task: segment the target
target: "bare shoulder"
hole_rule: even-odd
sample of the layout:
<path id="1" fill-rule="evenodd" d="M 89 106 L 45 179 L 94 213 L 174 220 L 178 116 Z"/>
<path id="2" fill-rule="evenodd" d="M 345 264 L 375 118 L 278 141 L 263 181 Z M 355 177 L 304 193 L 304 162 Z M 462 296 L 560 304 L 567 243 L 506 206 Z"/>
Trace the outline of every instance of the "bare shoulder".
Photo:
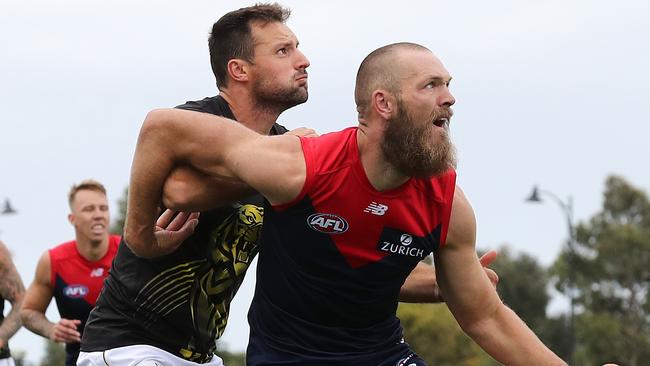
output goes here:
<path id="1" fill-rule="evenodd" d="M 39 260 L 37 266 L 47 266 L 48 268 L 51 266 L 50 261 L 51 263 L 49 250 L 45 250 L 41 255 L 39 258 Z"/>
<path id="2" fill-rule="evenodd" d="M 452 208 L 449 228 L 447 238 L 447 243 L 453 246 L 464 245 L 474 245 L 476 237 L 476 220 L 473 209 L 469 201 L 460 187 L 456 186 Z"/>
<path id="3" fill-rule="evenodd" d="M 3 242 L 0 241 L 0 294 L 6 299 L 13 302 L 20 299 L 23 292 L 24 294 L 24 286 L 15 266 L 12 261 L 10 252 Z"/>
<path id="4" fill-rule="evenodd" d="M 1 240 L 0 242 L 0 273 L 6 271 L 10 266 L 12 262 L 11 261 L 11 254 L 7 247 L 6 246 Z"/>
<path id="5" fill-rule="evenodd" d="M 12 260 L 12 255 L 10 251 L 2 241 L 0 241 L 0 278 L 8 276 L 17 272 L 16 268 Z"/>
<path id="6" fill-rule="evenodd" d="M 51 261 L 48 249 L 40 257 L 36 267 L 36 271 L 34 281 L 49 286 L 51 282 L 50 274 L 51 268 Z"/>

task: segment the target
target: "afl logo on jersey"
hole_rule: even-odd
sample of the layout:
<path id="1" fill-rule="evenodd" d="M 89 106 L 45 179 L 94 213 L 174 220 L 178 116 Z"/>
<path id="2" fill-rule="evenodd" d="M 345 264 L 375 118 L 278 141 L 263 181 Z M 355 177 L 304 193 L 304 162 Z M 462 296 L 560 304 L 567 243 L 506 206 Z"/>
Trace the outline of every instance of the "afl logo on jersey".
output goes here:
<path id="1" fill-rule="evenodd" d="M 89 292 L 87 287 L 82 285 L 68 285 L 70 286 L 66 286 L 63 290 L 63 294 L 67 297 L 72 298 L 81 298 L 85 297 L 88 293 Z"/>
<path id="2" fill-rule="evenodd" d="M 322 233 L 331 234 L 339 234 L 343 233 L 347 231 L 349 226 L 345 219 L 339 216 L 332 214 L 317 213 L 309 216 L 307 220 L 308 225 L 314 230 Z"/>

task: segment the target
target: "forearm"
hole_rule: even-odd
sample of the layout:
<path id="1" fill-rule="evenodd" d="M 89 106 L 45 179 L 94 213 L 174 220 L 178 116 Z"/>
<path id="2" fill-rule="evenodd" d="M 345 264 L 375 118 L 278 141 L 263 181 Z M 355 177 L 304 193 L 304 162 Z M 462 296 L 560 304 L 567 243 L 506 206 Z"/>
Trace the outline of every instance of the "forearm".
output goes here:
<path id="1" fill-rule="evenodd" d="M 49 339 L 50 338 L 55 324 L 51 322 L 46 318 L 44 313 L 35 310 L 27 309 L 22 309 L 21 313 L 21 317 L 22 323 L 26 328 L 35 333 Z"/>
<path id="2" fill-rule="evenodd" d="M 172 169 L 174 163 L 169 138 L 159 125 L 158 114 L 152 112 L 147 116 L 139 136 L 132 165 L 129 191 L 127 215 L 125 223 L 125 240 L 129 247 L 136 255 L 144 257 L 153 257 L 164 253 L 159 252 L 154 234 L 154 228 L 162 193 L 163 182 Z"/>
<path id="3" fill-rule="evenodd" d="M 4 340 L 5 342 L 13 336 L 20 328 L 22 323 L 20 317 L 20 303 L 14 303 L 11 310 L 4 319 L 0 328 L 0 339 Z"/>
<path id="4" fill-rule="evenodd" d="M 509 308 L 501 303 L 491 316 L 468 325 L 462 325 L 466 333 L 473 339 L 490 355 L 496 360 L 506 365 L 541 365 L 565 365 L 567 364 L 545 346 L 523 321 Z"/>
<path id="5" fill-rule="evenodd" d="M 22 306 L 25 294 L 25 289 L 22 281 L 13 263 L 10 258 L 10 254 L 2 242 L 0 242 L 0 300 L 5 299 L 11 303 L 11 310 L 4 319 L 0 326 L 0 340 L 6 341 L 14 335 L 21 325 L 20 314 L 20 310 Z"/>
<path id="6" fill-rule="evenodd" d="M 409 275 L 400 289 L 399 301 L 413 303 L 435 303 L 444 301 L 441 295 L 436 279 L 436 275 L 433 266 L 420 262 Z"/>

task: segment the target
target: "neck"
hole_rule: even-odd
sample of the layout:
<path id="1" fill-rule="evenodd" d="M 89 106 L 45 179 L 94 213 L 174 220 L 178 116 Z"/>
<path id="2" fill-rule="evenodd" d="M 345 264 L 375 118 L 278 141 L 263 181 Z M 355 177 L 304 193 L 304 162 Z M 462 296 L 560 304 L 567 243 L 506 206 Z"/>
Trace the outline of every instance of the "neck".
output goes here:
<path id="1" fill-rule="evenodd" d="M 381 149 L 381 145 L 382 133 L 376 127 L 379 123 L 359 125 L 357 132 L 357 140 L 360 158 L 365 173 L 372 186 L 378 191 L 384 191 L 396 188 L 408 181 L 409 177 L 401 173 L 391 164 L 386 160 Z"/>
<path id="2" fill-rule="evenodd" d="M 88 260 L 92 262 L 101 259 L 105 255 L 108 250 L 109 245 L 109 237 L 107 234 L 102 240 L 94 240 L 77 235 L 76 239 L 77 245 L 77 249 L 81 256 Z"/>
<path id="3" fill-rule="evenodd" d="M 249 128 L 263 135 L 268 135 L 272 127 L 281 113 L 270 108 L 265 108 L 255 101 L 251 96 L 250 91 L 238 90 L 224 90 L 219 93 L 227 102 L 237 121 Z"/>

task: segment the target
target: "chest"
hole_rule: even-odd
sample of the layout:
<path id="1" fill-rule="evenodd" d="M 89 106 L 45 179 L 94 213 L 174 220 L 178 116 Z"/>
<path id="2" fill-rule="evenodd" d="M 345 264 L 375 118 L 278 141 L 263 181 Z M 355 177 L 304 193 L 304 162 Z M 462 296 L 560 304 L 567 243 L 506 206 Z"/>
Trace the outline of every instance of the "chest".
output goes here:
<path id="1" fill-rule="evenodd" d="M 314 191 L 309 194 L 310 208 L 305 214 L 303 225 L 309 229 L 327 237 L 350 266 L 355 268 L 376 262 L 416 263 L 438 248 L 440 240 L 442 206 L 433 204 L 430 196 L 415 185 L 407 185 L 398 192 L 383 194 L 368 189 L 357 181 L 354 176 L 342 173 L 337 175 L 324 177 Z"/>

